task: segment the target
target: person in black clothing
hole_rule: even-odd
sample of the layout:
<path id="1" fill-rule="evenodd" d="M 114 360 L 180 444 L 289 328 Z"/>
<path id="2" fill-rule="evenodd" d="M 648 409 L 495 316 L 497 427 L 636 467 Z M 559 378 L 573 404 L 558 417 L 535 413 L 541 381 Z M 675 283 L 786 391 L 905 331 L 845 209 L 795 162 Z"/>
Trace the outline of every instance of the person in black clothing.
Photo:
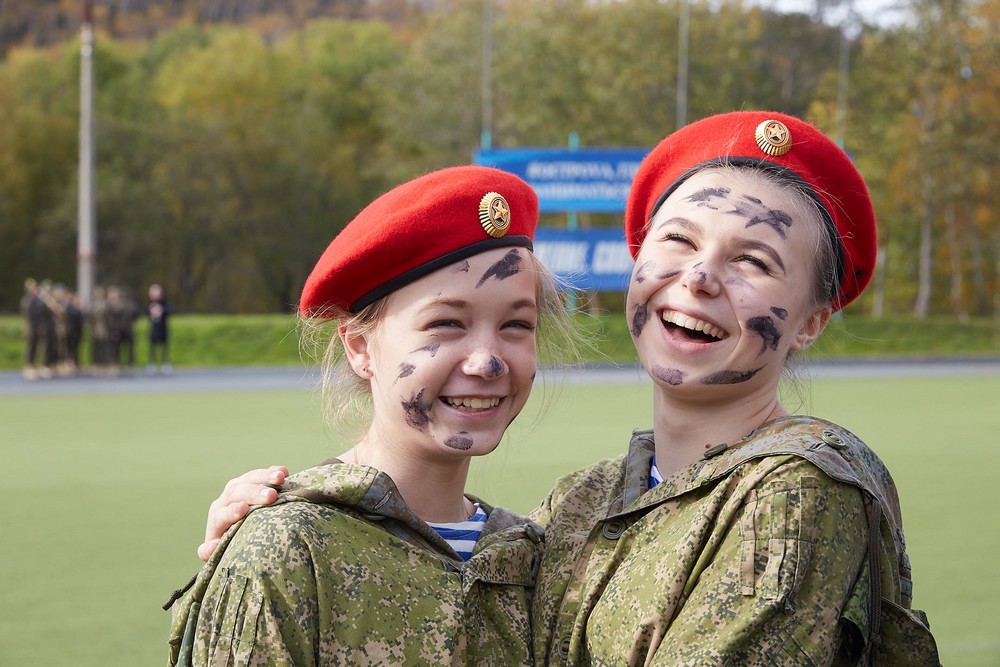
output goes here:
<path id="1" fill-rule="evenodd" d="M 112 355 L 111 364 L 117 364 L 115 369 L 120 373 L 130 374 L 135 366 L 134 339 L 134 321 L 139 315 L 136 305 L 120 288 L 110 287 L 107 291 L 107 317 L 110 341 L 112 349 Z"/>
<path id="2" fill-rule="evenodd" d="M 154 284 L 149 287 L 149 301 L 147 307 L 147 312 L 150 323 L 150 356 L 147 371 L 169 373 L 171 369 L 169 357 L 168 336 L 168 319 L 172 311 L 171 305 L 166 299 L 162 286 L 158 284 Z"/>

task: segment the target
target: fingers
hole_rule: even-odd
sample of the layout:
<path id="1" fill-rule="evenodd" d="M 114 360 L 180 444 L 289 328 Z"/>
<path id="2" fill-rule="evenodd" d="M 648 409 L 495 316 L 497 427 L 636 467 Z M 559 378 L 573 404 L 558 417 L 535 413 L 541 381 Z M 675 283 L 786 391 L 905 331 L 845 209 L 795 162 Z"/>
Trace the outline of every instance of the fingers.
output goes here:
<path id="1" fill-rule="evenodd" d="M 210 506 L 206 525 L 205 542 L 198 547 L 199 558 L 207 560 L 218 544 L 219 540 L 228 528 L 245 516 L 252 505 L 267 505 L 275 502 L 278 496 L 277 490 L 268 485 L 281 486 L 289 474 L 285 466 L 272 466 L 266 469 L 253 470 L 229 481 L 221 494 Z"/>
<path id="2" fill-rule="evenodd" d="M 218 538 L 210 541 L 205 542 L 199 546 L 197 552 L 200 559 L 207 562 L 218 545 L 220 541 Z"/>

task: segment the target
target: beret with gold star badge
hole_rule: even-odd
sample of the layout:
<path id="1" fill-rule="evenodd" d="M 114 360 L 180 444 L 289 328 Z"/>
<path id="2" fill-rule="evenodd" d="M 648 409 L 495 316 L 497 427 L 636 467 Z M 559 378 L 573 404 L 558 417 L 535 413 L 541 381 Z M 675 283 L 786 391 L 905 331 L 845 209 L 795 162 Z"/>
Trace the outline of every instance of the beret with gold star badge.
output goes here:
<path id="1" fill-rule="evenodd" d="M 334 238 L 316 264 L 306 281 L 300 298 L 299 311 L 305 317 L 333 317 L 340 311 L 356 312 L 396 290 L 438 269 L 491 249 L 503 247 L 523 247 L 530 250 L 538 218 L 538 201 L 534 190 L 517 176 L 497 169 L 478 166 L 459 166 L 432 172 L 398 186 L 379 197 L 366 207 Z"/>
<path id="2" fill-rule="evenodd" d="M 829 138 L 811 124 L 787 114 L 765 111 L 737 111 L 708 117 L 686 126 L 663 139 L 644 159 L 635 175 L 626 206 L 625 225 L 630 251 L 635 257 L 646 234 L 649 222 L 665 199 L 687 178 L 701 169 L 715 165 L 726 164 L 766 169 L 797 181 L 818 204 L 839 255 L 841 289 L 834 299 L 834 307 L 840 309 L 855 299 L 870 281 L 874 270 L 876 251 L 876 220 L 868 189 L 849 156 Z"/>

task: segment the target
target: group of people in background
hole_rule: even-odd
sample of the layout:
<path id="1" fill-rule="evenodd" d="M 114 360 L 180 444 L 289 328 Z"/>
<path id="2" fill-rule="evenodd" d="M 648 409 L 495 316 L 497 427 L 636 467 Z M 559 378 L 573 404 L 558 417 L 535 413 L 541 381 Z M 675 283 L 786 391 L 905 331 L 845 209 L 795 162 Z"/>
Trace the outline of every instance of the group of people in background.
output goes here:
<path id="1" fill-rule="evenodd" d="M 25 322 L 26 341 L 23 376 L 29 380 L 76 376 L 84 371 L 93 376 L 114 376 L 133 373 L 136 365 L 135 323 L 143 314 L 140 304 L 126 289 L 117 286 L 95 287 L 91 308 L 85 309 L 78 294 L 64 285 L 47 280 L 38 281 L 28 277 L 20 306 L 20 312 Z M 171 369 L 168 348 L 168 318 L 172 310 L 159 283 L 149 286 L 149 299 L 144 312 L 150 323 L 150 350 L 147 371 L 169 373 Z M 89 343 L 89 360 L 84 358 L 85 341 Z"/>

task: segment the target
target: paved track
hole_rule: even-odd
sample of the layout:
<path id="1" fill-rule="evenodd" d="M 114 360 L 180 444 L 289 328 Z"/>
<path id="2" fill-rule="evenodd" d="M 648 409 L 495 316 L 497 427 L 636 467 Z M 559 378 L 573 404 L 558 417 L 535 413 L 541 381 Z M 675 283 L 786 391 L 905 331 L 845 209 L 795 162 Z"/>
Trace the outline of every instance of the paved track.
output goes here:
<path id="1" fill-rule="evenodd" d="M 148 375 L 139 370 L 133 375 L 110 378 L 85 376 L 31 381 L 26 380 L 17 372 L 8 371 L 0 372 L 0 396 L 80 394 L 121 394 L 147 392 L 270 390 L 310 390 L 315 388 L 319 380 L 318 372 L 313 369 L 291 368 L 227 368 L 223 369 L 178 369 L 169 375 Z M 804 369 L 805 376 L 815 378 L 982 375 L 1000 375 L 1000 357 L 991 359 L 898 361 L 834 361 L 810 362 Z M 637 366 L 614 367 L 601 366 L 573 372 L 549 372 L 545 377 L 551 382 L 624 384 L 650 382 L 645 373 Z"/>

